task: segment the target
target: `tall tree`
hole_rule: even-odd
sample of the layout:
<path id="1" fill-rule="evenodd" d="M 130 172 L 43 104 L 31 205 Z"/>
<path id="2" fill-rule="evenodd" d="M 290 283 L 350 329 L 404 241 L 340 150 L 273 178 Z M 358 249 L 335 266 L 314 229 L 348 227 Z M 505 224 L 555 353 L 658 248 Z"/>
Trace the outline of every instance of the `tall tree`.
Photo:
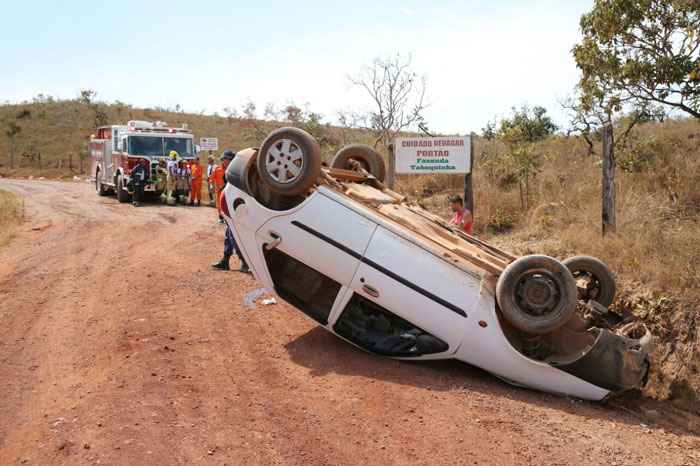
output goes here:
<path id="1" fill-rule="evenodd" d="M 541 164 L 541 153 L 537 150 L 536 143 L 545 139 L 554 133 L 558 128 L 552 121 L 544 107 L 536 106 L 531 109 L 527 106 L 523 106 L 520 110 L 513 108 L 511 117 L 501 120 L 496 136 L 507 145 L 508 150 L 505 160 L 506 164 L 516 177 L 519 184 L 521 203 L 522 209 L 528 209 L 530 182 L 538 171 Z"/>
<path id="2" fill-rule="evenodd" d="M 600 99 L 611 92 L 619 96 L 622 101 L 633 101 L 637 104 L 655 102 L 683 111 L 700 119 L 700 0 L 595 0 L 593 9 L 582 17 L 580 22 L 583 39 L 573 50 L 576 63 L 582 71 L 581 88 L 585 94 Z"/>

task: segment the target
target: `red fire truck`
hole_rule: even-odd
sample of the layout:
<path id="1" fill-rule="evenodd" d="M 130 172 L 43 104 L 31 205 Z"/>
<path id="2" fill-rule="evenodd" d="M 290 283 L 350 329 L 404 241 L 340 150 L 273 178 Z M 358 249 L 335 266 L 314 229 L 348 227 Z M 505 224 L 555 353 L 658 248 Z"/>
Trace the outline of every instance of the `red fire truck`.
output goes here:
<path id="1" fill-rule="evenodd" d="M 91 173 L 94 178 L 96 191 L 100 195 L 116 193 L 119 202 L 130 202 L 130 196 L 127 186 L 132 168 L 144 158 L 149 162 L 151 169 L 150 183 L 145 186 L 145 191 L 160 195 L 159 186 L 155 184 L 157 167 L 160 160 L 165 159 L 171 151 L 176 151 L 181 159 L 188 161 L 196 158 L 196 149 L 192 132 L 186 127 L 170 127 L 164 122 L 130 121 L 125 125 L 111 125 L 98 128 L 96 135 L 92 136 L 89 142 L 89 152 L 91 159 Z"/>

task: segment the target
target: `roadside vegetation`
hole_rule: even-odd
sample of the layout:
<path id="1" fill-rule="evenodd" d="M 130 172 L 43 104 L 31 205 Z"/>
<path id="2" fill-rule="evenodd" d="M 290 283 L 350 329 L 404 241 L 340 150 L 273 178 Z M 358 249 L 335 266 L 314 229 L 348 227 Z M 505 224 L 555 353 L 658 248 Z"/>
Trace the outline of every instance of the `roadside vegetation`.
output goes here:
<path id="1" fill-rule="evenodd" d="M 24 208 L 22 202 L 12 193 L 0 189 L 0 248 L 6 246 L 14 236 L 16 229 L 23 220 L 24 216 Z"/>

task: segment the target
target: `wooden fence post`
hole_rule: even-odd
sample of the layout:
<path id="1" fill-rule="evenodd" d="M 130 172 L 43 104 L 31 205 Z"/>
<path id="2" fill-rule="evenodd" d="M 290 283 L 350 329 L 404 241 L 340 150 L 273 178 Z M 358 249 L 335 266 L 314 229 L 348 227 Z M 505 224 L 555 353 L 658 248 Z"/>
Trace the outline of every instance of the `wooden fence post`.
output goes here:
<path id="1" fill-rule="evenodd" d="M 394 145 L 393 141 L 388 145 L 389 165 L 386 180 L 388 188 L 393 190 L 395 183 L 395 177 L 396 163 Z"/>
<path id="2" fill-rule="evenodd" d="M 465 174 L 464 197 L 464 207 L 467 209 L 474 215 L 474 211 L 475 205 L 474 200 L 473 179 L 472 175 L 474 162 L 474 141 L 475 135 L 472 131 L 469 138 L 470 154 L 470 166 L 469 173 Z"/>
<path id="3" fill-rule="evenodd" d="M 603 128 L 602 138 L 603 144 L 602 175 L 602 231 L 604 236 L 608 233 L 615 232 L 616 227 L 615 204 L 615 168 L 614 137 L 612 125 L 608 125 Z"/>

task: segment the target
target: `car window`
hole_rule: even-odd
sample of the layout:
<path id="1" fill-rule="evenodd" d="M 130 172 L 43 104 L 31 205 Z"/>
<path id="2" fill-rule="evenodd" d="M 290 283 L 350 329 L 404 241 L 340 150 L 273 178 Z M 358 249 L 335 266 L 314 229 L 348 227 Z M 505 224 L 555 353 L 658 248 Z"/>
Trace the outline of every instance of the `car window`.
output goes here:
<path id="1" fill-rule="evenodd" d="M 355 293 L 333 328 L 336 333 L 368 351 L 387 356 L 402 357 L 410 357 L 445 352 L 448 348 L 448 344 L 398 316 Z"/>
<path id="2" fill-rule="evenodd" d="M 299 309 L 321 324 L 326 325 L 328 321 L 328 317 L 341 287 L 337 282 L 277 249 L 269 251 L 264 250 L 264 254 L 271 277 L 276 291 L 279 296 Z"/>

